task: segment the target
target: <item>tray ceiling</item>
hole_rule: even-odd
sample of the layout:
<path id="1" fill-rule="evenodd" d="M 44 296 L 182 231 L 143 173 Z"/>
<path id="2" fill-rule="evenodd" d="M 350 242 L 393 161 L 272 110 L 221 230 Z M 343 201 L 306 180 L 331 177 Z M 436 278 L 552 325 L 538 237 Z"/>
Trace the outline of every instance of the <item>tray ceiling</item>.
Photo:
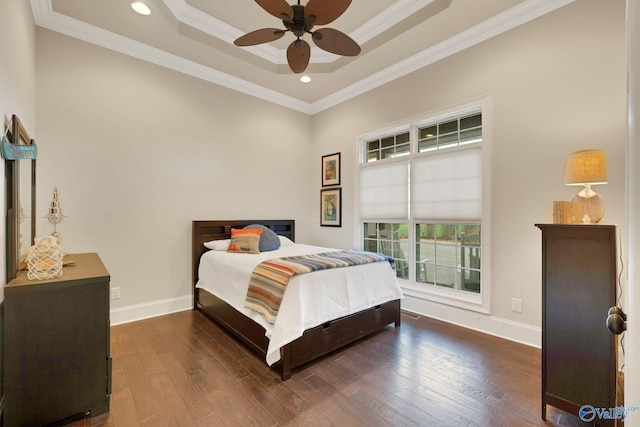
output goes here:
<path id="1" fill-rule="evenodd" d="M 309 67 L 304 73 L 313 79 L 310 83 L 299 82 L 300 75 L 292 72 L 286 63 L 286 48 L 294 36 L 289 33 L 276 42 L 243 48 L 234 45 L 233 40 L 250 31 L 267 27 L 281 28 L 283 23 L 265 11 L 253 0 L 146 0 L 152 12 L 149 16 L 137 15 L 130 7 L 130 0 L 30 0 L 35 21 L 38 26 L 58 32 L 291 108 L 311 114 L 330 107 L 416 70 L 570 3 L 574 0 L 354 0 L 344 14 L 328 26 L 346 33 L 361 45 L 363 51 L 356 57 L 341 57 L 321 50 L 313 45 Z"/>

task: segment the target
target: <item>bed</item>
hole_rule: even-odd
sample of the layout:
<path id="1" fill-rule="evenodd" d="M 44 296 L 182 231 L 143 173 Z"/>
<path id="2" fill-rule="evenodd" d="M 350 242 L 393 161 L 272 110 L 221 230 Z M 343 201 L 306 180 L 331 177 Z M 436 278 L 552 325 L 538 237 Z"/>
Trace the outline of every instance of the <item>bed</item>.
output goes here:
<path id="1" fill-rule="evenodd" d="M 232 228 L 238 229 L 253 224 L 260 224 L 291 241 L 295 241 L 295 220 L 235 220 L 223 221 L 219 220 L 205 221 L 195 220 L 192 224 L 193 296 L 193 309 L 201 311 L 222 326 L 254 352 L 269 362 L 270 352 L 270 338 L 266 336 L 264 326 L 234 307 L 213 290 L 205 289 L 206 277 L 200 277 L 201 270 L 206 274 L 205 263 L 210 253 L 203 257 L 209 250 L 204 244 L 209 241 L 230 239 Z M 279 371 L 280 376 L 283 381 L 290 378 L 294 369 L 380 330 L 391 324 L 400 327 L 400 303 L 401 293 L 398 286 L 399 295 L 353 313 L 331 319 L 304 330 L 298 338 L 279 347 L 277 361 L 271 365 Z M 202 270 L 200 264 L 204 259 Z M 366 266 L 357 266 L 352 268 L 360 268 Z M 249 255 L 235 255 L 241 257 Z"/>

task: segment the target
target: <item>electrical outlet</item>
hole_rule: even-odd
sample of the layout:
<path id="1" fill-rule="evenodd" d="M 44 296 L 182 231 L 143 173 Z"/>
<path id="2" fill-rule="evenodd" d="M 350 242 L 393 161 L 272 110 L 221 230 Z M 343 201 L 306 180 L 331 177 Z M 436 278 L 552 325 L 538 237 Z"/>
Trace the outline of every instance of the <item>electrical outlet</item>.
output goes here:
<path id="1" fill-rule="evenodd" d="M 511 307 L 512 311 L 515 312 L 521 313 L 522 311 L 522 299 L 516 298 L 512 298 Z"/>
<path id="2" fill-rule="evenodd" d="M 118 287 L 113 287 L 115 288 L 111 288 L 111 299 L 114 300 L 119 299 L 120 297 L 120 288 Z"/>

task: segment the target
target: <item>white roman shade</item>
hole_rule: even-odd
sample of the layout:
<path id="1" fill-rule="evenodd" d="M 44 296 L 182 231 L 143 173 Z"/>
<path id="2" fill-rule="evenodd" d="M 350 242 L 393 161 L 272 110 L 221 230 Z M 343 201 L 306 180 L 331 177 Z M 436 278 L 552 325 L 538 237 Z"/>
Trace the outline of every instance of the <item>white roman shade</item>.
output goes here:
<path id="1" fill-rule="evenodd" d="M 366 221 L 372 219 L 399 220 L 407 221 L 408 217 L 408 161 L 400 161 L 371 165 L 374 167 L 360 167 L 360 217 Z"/>
<path id="2" fill-rule="evenodd" d="M 412 188 L 411 198 L 414 219 L 437 221 L 469 221 L 480 222 L 482 214 L 482 147 L 476 147 L 455 151 L 413 158 L 411 178 Z"/>

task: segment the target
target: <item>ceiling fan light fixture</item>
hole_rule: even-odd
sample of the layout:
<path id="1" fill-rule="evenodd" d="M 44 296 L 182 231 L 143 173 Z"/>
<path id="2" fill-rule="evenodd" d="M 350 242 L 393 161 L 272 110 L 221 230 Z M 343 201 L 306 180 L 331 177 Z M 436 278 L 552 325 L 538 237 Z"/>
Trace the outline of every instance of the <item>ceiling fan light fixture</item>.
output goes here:
<path id="1" fill-rule="evenodd" d="M 312 80 L 310 76 L 306 75 L 300 77 L 300 81 L 304 83 L 308 83 Z"/>
<path id="2" fill-rule="evenodd" d="M 130 3 L 132 9 L 137 13 L 141 15 L 147 16 L 150 15 L 151 11 L 150 9 L 144 2 L 140 1 L 134 1 Z"/>
<path id="3" fill-rule="evenodd" d="M 283 36 L 285 32 L 290 32 L 297 38 L 289 46 L 287 50 L 287 61 L 293 73 L 303 73 L 307 66 L 310 58 L 310 46 L 301 38 L 306 34 L 310 34 L 314 43 L 321 49 L 334 54 L 344 56 L 357 56 L 361 51 L 360 46 L 346 34 L 331 28 L 324 28 L 312 31 L 316 24 L 323 25 L 331 23 L 345 12 L 352 0 L 308 0 L 305 5 L 301 5 L 299 0 L 297 4 L 291 5 L 285 0 L 255 0 L 264 10 L 273 16 L 281 18 L 285 29 L 281 30 L 270 28 L 265 28 L 253 31 L 238 38 L 233 42 L 237 46 L 251 46 L 276 40 Z"/>

